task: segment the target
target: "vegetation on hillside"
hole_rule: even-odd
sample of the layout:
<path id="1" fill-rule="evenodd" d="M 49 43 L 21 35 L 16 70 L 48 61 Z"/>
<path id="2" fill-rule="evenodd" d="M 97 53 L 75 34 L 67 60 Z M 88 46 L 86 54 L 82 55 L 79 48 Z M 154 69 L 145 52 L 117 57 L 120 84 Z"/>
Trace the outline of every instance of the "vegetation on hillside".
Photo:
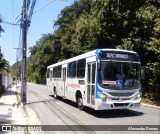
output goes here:
<path id="1" fill-rule="evenodd" d="M 40 83 L 45 83 L 46 67 L 51 64 L 55 63 L 64 59 L 66 59 L 97 48 L 120 48 L 124 49 L 131 50 L 138 52 L 140 56 L 142 64 L 146 69 L 146 78 L 144 82 L 144 94 L 145 98 L 149 98 L 153 101 L 159 101 L 160 95 L 160 7 L 160 0 L 127 0 L 123 1 L 115 0 L 78 0 L 71 5 L 63 9 L 59 15 L 58 19 L 54 25 L 56 29 L 53 34 L 49 34 L 43 35 L 41 39 L 30 49 L 31 55 L 28 59 L 27 69 L 28 77 L 27 75 L 28 80 L 33 82 Z"/>
<path id="2" fill-rule="evenodd" d="M 2 53 L 1 50 L 1 45 L 0 47 L 0 72 L 7 73 L 9 73 L 10 66 L 8 61 L 4 58 Z M 4 32 L 4 30 L 0 24 L 0 38 L 1 36 L 1 32 Z M 0 23 L 2 23 L 2 18 L 0 14 Z"/>

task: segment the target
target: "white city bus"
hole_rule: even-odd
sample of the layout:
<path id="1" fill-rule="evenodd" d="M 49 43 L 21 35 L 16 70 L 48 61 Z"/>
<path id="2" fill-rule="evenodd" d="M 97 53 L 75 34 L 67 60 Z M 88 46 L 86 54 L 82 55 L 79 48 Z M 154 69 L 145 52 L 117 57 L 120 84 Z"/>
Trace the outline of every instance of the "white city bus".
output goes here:
<path id="1" fill-rule="evenodd" d="M 53 91 L 54 97 L 60 96 L 66 99 L 76 102 L 78 105 L 79 109 L 83 109 L 84 106 L 92 108 L 96 110 L 119 109 L 123 109 L 136 107 L 140 106 L 141 97 L 142 93 L 141 86 L 141 71 L 140 58 L 136 52 L 118 49 L 96 49 L 96 50 L 65 60 L 49 66 L 47 68 L 47 85 L 49 89 Z"/>

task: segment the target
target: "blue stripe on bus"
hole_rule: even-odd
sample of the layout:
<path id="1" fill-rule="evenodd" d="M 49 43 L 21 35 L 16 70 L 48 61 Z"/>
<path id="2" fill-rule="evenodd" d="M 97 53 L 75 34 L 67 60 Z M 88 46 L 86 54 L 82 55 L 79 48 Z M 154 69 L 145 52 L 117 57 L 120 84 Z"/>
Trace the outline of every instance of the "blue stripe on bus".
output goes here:
<path id="1" fill-rule="evenodd" d="M 95 51 L 96 57 L 96 61 L 98 61 L 99 52 L 103 49 L 96 49 L 96 53 Z"/>
<path id="2" fill-rule="evenodd" d="M 98 84 L 98 72 L 96 72 L 96 94 L 96 98 L 100 98 L 98 94 L 97 93 L 98 92 L 103 92 L 99 89 Z M 103 49 L 96 49 L 96 53 L 95 51 L 96 57 L 96 61 L 98 61 L 99 52 Z"/>
<path id="3" fill-rule="evenodd" d="M 100 98 L 98 94 L 97 93 L 97 92 L 101 92 L 103 91 L 99 89 L 98 82 L 98 72 L 96 72 L 96 98 Z"/>

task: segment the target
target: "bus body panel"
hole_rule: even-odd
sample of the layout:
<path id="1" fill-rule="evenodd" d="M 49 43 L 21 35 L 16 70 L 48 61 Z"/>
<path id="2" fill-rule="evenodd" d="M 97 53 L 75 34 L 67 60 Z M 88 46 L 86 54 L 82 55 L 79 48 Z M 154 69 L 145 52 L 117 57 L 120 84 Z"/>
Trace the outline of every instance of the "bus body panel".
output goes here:
<path id="1" fill-rule="evenodd" d="M 84 89 L 83 86 L 80 85 L 78 81 L 80 80 L 76 79 L 67 79 L 67 83 L 66 88 L 67 89 L 66 98 L 75 102 L 76 102 L 76 92 L 79 90 L 80 91 Z"/>

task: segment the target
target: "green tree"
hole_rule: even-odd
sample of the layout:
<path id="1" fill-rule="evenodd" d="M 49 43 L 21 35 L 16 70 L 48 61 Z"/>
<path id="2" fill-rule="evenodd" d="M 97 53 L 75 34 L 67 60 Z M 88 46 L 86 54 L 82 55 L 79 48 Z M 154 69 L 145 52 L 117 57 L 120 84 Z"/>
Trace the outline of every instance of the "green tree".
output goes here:
<path id="1" fill-rule="evenodd" d="M 90 12 L 91 6 L 91 4 L 92 0 L 82 0 L 78 1 L 75 1 L 72 5 L 67 7 L 62 10 L 58 17 L 58 19 L 56 23 L 55 24 L 58 28 L 55 32 L 55 34 L 57 34 L 59 41 L 61 45 L 62 58 L 65 59 L 67 59 L 73 56 L 75 56 L 83 52 L 83 51 L 80 50 L 82 49 L 78 49 L 81 44 L 77 44 L 80 43 L 75 41 L 74 40 L 76 36 L 75 34 L 77 31 L 77 22 L 82 14 L 85 14 L 86 12 Z"/>
<path id="2" fill-rule="evenodd" d="M 0 72 L 5 72 L 9 73 L 9 69 L 10 67 L 9 62 L 4 59 L 1 59 L 0 62 Z"/>
<path id="3" fill-rule="evenodd" d="M 160 1 L 154 0 L 153 1 L 149 0 L 147 0 L 139 2 L 140 6 L 132 14 L 134 14 L 133 20 L 130 20 L 133 22 L 129 22 L 130 29 L 129 34 L 127 37 L 122 39 L 122 44 L 118 45 L 119 48 L 134 50 L 134 51 L 138 52 L 141 58 L 141 62 L 144 67 L 145 65 L 145 67 L 147 71 L 144 90 L 144 96 L 150 100 L 159 101 L 160 95 L 160 87 L 159 83 L 160 79 L 160 67 L 159 69 L 160 63 L 160 56 L 159 58 L 160 52 L 160 8 L 159 10 L 160 5 Z M 135 4 L 138 5 L 138 4 L 139 3 Z"/>
<path id="4" fill-rule="evenodd" d="M 48 35 L 43 35 L 43 36 L 37 43 L 34 47 L 30 48 L 30 50 L 31 56 L 28 58 L 27 63 L 28 64 L 27 69 L 27 77 L 29 81 L 37 83 L 41 83 L 45 84 L 47 66 L 51 64 L 55 63 L 59 60 L 60 60 L 60 43 L 59 45 L 57 41 L 56 43 L 57 38 L 54 35 L 50 34 L 46 34 Z"/>
<path id="5" fill-rule="evenodd" d="M 11 68 L 11 72 L 12 76 L 16 76 L 20 78 L 21 76 L 21 61 L 18 61 L 12 65 Z"/>

